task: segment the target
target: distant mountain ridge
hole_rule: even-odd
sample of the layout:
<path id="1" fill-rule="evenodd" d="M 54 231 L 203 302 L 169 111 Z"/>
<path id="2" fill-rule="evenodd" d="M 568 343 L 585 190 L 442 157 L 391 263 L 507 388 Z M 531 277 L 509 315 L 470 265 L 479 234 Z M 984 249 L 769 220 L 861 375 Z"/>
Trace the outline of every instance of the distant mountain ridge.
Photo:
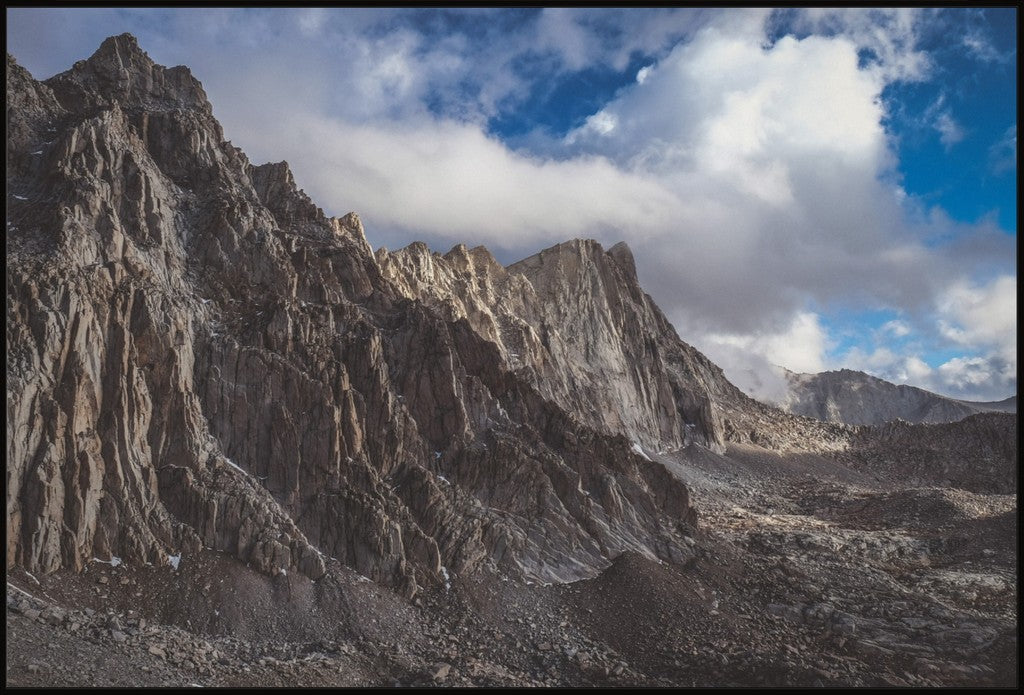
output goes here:
<path id="1" fill-rule="evenodd" d="M 859 371 L 843 369 L 815 374 L 800 374 L 784 370 L 789 390 L 784 400 L 777 405 L 791 413 L 815 418 L 828 422 L 856 425 L 876 425 L 898 419 L 913 423 L 928 424 L 955 422 L 975 414 L 987 412 L 1016 413 L 1016 396 L 993 402 L 975 402 L 950 398 L 913 386 L 895 384 Z"/>

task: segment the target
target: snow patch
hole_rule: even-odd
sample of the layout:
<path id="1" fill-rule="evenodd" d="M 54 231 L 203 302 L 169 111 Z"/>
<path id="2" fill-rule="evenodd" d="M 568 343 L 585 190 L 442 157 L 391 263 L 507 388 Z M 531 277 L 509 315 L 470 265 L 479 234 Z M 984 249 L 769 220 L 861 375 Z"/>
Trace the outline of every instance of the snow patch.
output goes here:
<path id="1" fill-rule="evenodd" d="M 442 453 L 441 451 L 435 451 L 434 454 L 435 460 L 440 460 Z"/>
<path id="2" fill-rule="evenodd" d="M 631 448 L 632 451 L 640 456 L 646 460 L 651 461 L 651 460 L 646 454 L 643 450 L 640 444 L 634 441 Z"/>
<path id="3" fill-rule="evenodd" d="M 39 600 L 24 590 L 8 581 L 7 586 L 14 589 L 28 597 L 34 600 Z"/>
<path id="4" fill-rule="evenodd" d="M 24 201 L 28 200 L 28 198 L 26 197 L 15 194 L 13 194 L 13 197 L 16 199 Z"/>
<path id="5" fill-rule="evenodd" d="M 227 464 L 236 469 L 245 475 L 249 474 L 243 469 L 227 457 L 223 457 L 223 459 Z"/>
<path id="6" fill-rule="evenodd" d="M 445 483 L 449 485 L 451 485 L 450 481 L 445 478 L 444 476 L 438 475 L 437 478 Z"/>
<path id="7" fill-rule="evenodd" d="M 38 150 L 31 153 L 30 154 L 34 156 L 37 156 L 42 154 L 43 153 L 42 150 Z"/>
<path id="8" fill-rule="evenodd" d="M 449 573 L 446 567 L 442 565 L 441 568 L 441 573 L 444 579 L 446 592 L 450 590 L 451 586 Z"/>
<path id="9" fill-rule="evenodd" d="M 112 556 L 109 560 L 103 560 L 99 558 L 93 557 L 92 561 L 111 565 L 112 567 L 116 567 L 122 564 L 122 559 L 116 556 Z"/>
<path id="10" fill-rule="evenodd" d="M 178 570 L 182 555 L 181 553 L 174 555 L 168 555 L 168 562 L 172 567 L 174 571 Z"/>

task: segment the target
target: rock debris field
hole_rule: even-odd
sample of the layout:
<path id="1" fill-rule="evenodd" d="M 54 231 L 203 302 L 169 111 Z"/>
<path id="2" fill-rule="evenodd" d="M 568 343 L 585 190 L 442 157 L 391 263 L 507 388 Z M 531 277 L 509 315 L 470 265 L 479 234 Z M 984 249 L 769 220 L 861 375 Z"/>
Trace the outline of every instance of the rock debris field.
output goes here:
<path id="1" fill-rule="evenodd" d="M 220 686 L 561 685 L 715 686 L 720 685 L 874 686 L 1011 685 L 1016 681 L 1015 497 L 939 488 L 891 489 L 847 473 L 846 480 L 808 478 L 809 465 L 837 471 L 830 460 L 787 466 L 787 458 L 747 448 L 729 454 L 664 455 L 665 461 L 702 499 L 701 531 L 694 537 L 695 560 L 683 568 L 625 552 L 595 578 L 543 587 L 495 575 L 451 579 L 451 589 L 435 589 L 409 602 L 345 569 L 318 584 L 301 577 L 265 578 L 212 551 L 181 561 L 179 568 L 115 566 L 93 561 L 82 574 L 59 573 L 38 579 L 17 569 L 8 578 L 7 684 L 12 685 Z"/>

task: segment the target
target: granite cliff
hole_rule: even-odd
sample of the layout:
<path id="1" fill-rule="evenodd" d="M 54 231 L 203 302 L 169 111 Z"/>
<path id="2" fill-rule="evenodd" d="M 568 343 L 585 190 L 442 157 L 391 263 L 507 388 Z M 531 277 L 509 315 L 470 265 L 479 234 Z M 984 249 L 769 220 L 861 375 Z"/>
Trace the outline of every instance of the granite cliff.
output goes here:
<path id="1" fill-rule="evenodd" d="M 673 562 L 687 559 L 685 538 L 695 519 L 685 486 L 647 458 L 616 428 L 595 428 L 510 367 L 501 348 L 469 321 L 413 300 L 380 271 L 356 214 L 330 219 L 297 188 L 286 163 L 255 166 L 225 139 L 200 84 L 186 69 L 156 66 L 129 34 L 108 39 L 91 58 L 42 83 L 8 58 L 8 242 L 7 321 L 8 381 L 8 562 L 37 572 L 82 567 L 94 557 L 158 564 L 208 548 L 224 551 L 270 574 L 297 571 L 317 578 L 334 559 L 377 581 L 415 593 L 418 584 L 443 582 L 443 573 L 492 566 L 535 580 L 568 580 L 594 573 L 626 548 Z M 691 405 L 694 419 L 707 412 L 698 397 Z"/>

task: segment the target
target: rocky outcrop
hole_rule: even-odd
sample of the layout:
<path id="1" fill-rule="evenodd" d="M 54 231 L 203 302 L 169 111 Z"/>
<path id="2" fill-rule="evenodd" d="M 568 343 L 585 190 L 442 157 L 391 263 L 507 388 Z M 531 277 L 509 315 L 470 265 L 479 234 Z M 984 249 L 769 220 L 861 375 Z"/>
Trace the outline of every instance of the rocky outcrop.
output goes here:
<path id="1" fill-rule="evenodd" d="M 779 406 L 795 414 L 816 418 L 824 421 L 857 425 L 876 425 L 898 419 L 914 423 L 935 423 L 954 422 L 980 412 L 1016 412 L 1016 398 L 1012 397 L 1000 402 L 982 403 L 952 399 L 910 385 L 897 385 L 858 371 L 844 369 L 816 374 L 797 374 L 785 371 L 790 390 Z"/>
<path id="2" fill-rule="evenodd" d="M 357 215 L 328 219 L 296 185 L 286 163 L 254 166 L 225 139 L 200 84 L 186 69 L 155 66 L 129 34 L 108 39 L 92 57 L 42 84 L 8 58 L 8 206 L 7 329 L 8 374 L 7 563 L 43 573 L 115 556 L 128 563 L 175 563 L 204 547 L 224 551 L 266 573 L 299 572 L 316 578 L 339 562 L 410 595 L 422 584 L 440 583 L 444 574 L 493 567 L 517 577 L 554 582 L 591 576 L 624 550 L 680 563 L 692 555 L 685 538 L 696 521 L 686 488 L 598 417 L 575 417 L 565 393 L 546 392 L 537 376 L 508 361 L 512 341 L 533 336 L 533 325 L 491 326 L 467 304 L 464 313 L 419 300 L 374 258 Z M 719 434 L 706 402 L 695 396 L 684 415 L 652 415 L 681 403 L 669 378 L 642 397 L 653 413 L 640 424 L 684 442 L 688 417 L 711 443 Z M 456 261 L 477 285 L 513 283 L 528 301 L 528 281 L 464 250 Z M 618 260 L 595 250 L 593 273 L 618 281 Z M 563 374 L 565 367 L 537 362 L 530 366 L 541 374 Z M 552 353 L 537 336 L 536 359 Z M 603 308 L 625 299 L 608 290 Z M 645 378 L 627 371 L 618 380 Z"/>

